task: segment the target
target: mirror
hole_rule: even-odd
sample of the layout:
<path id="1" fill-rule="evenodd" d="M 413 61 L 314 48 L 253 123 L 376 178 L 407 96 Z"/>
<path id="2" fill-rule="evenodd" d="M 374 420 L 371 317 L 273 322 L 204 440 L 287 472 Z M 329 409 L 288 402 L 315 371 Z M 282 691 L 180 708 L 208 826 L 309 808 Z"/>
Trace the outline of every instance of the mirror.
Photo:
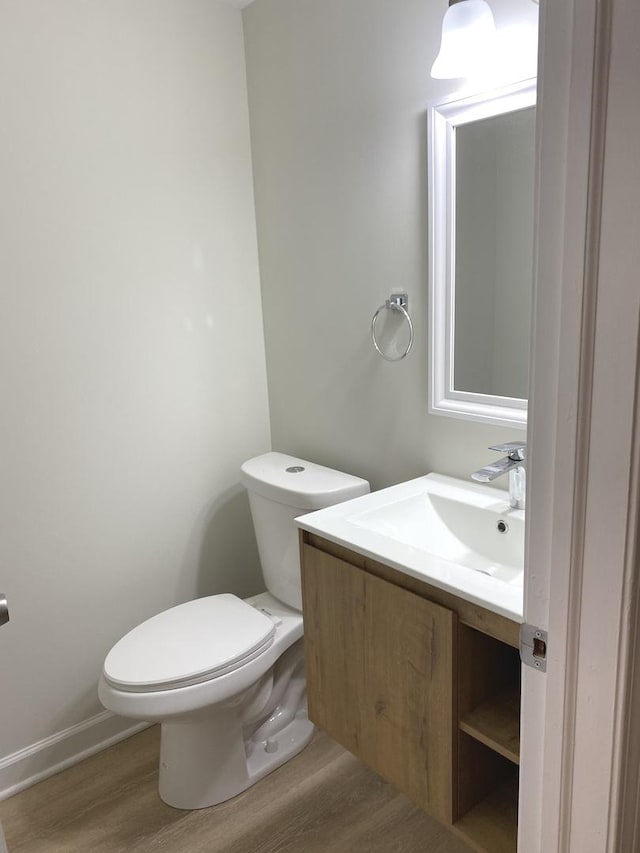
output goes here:
<path id="1" fill-rule="evenodd" d="M 429 179 L 431 356 L 430 412 L 508 426 L 526 427 L 533 251 L 535 133 L 535 80 L 495 92 L 437 104 L 429 110 Z"/>

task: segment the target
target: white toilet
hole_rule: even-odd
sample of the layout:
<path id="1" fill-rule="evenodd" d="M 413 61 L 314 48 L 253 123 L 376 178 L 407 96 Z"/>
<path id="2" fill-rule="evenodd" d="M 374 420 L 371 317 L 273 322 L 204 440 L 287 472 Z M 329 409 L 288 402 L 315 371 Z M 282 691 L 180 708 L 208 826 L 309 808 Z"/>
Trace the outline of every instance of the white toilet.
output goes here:
<path id="1" fill-rule="evenodd" d="M 242 483 L 247 488 L 264 579 L 268 591 L 243 601 L 230 593 L 197 599 L 162 612 L 133 629 L 115 645 L 106 658 L 99 685 L 99 698 L 106 708 L 125 717 L 161 723 L 159 794 L 168 805 L 189 810 L 211 806 L 237 795 L 303 749 L 312 737 L 314 727 L 307 718 L 298 540 L 295 517 L 369 492 L 368 481 L 273 451 L 250 460 L 242 466 Z"/>

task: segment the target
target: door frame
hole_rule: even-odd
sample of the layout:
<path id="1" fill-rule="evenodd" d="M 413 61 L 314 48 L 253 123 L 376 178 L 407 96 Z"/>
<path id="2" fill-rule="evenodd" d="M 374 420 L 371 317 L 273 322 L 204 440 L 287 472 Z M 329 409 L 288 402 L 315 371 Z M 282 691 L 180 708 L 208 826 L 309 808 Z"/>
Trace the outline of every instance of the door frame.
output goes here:
<path id="1" fill-rule="evenodd" d="M 640 687 L 634 653 L 638 619 L 637 571 L 640 470 L 638 386 L 640 241 L 628 222 L 640 222 L 640 208 L 632 189 L 640 190 L 640 168 L 627 138 L 639 138 L 640 111 L 629 109 L 628 95 L 640 89 L 640 64 L 636 45 L 640 40 L 640 16 L 631 0 L 541 0 L 536 259 L 529 436 L 530 461 L 525 621 L 549 629 L 547 674 L 524 668 L 519 853 L 615 853 L 623 839 L 637 834 L 637 765 L 626 756 L 640 756 L 640 732 L 635 731 L 628 709 Z"/>

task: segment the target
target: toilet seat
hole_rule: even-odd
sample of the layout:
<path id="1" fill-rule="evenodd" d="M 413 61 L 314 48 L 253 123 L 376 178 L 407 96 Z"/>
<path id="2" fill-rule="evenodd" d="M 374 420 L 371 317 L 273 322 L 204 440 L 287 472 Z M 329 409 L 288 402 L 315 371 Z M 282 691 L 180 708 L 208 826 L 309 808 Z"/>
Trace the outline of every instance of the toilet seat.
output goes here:
<path id="1" fill-rule="evenodd" d="M 175 684 L 164 689 L 139 686 L 137 690 L 111 683 L 107 678 L 103 669 L 99 682 L 98 691 L 101 701 L 109 710 L 126 718 L 165 723 L 213 706 L 232 701 L 256 683 L 286 650 L 303 636 L 303 625 L 302 614 L 284 605 L 265 591 L 242 602 L 271 619 L 275 625 L 275 632 L 272 643 L 261 653 L 229 672 L 188 685 Z"/>
<path id="2" fill-rule="evenodd" d="M 160 613 L 133 629 L 114 646 L 104 662 L 103 677 L 107 683 L 118 690 L 131 693 L 172 690 L 202 683 L 232 672 L 260 656 L 273 644 L 277 623 L 262 611 L 231 594 L 221 594 L 187 602 Z"/>

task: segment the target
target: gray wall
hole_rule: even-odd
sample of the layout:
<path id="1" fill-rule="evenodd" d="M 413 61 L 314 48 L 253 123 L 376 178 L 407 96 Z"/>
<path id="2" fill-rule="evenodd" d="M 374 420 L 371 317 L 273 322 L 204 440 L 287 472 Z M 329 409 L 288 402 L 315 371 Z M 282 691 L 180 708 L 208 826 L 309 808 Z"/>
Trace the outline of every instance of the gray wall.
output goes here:
<path id="1" fill-rule="evenodd" d="M 456 82 L 431 80 L 429 70 L 438 48 L 441 22 L 447 3 L 404 0 L 257 0 L 243 11 L 263 306 L 273 447 L 366 476 L 376 488 L 433 470 L 464 477 L 491 458 L 487 445 L 513 437 L 512 431 L 427 414 L 427 262 L 426 108 L 429 101 L 456 91 Z M 407 289 L 416 330 L 416 348 L 405 361 L 390 365 L 377 356 L 368 337 L 371 315 L 392 289 Z M 494 0 L 492 5 L 500 31 L 521 60 L 516 39 L 523 35 L 531 40 L 538 8 L 528 0 Z M 531 66 L 515 75 L 521 78 L 532 72 Z"/>
<path id="2" fill-rule="evenodd" d="M 210 592 L 230 591 L 245 595 L 262 589 L 246 494 L 238 484 L 239 463 L 270 446 L 241 13 L 210 0 L 0 0 L 0 187 L 0 390 L 1 394 L 0 589 L 8 594 L 13 616 L 1 637 L 0 791 L 78 750 L 74 732 L 88 748 L 103 734 L 74 727 L 101 711 L 95 689 L 106 651 L 126 630 L 171 604 Z M 22 761 L 18 749 L 36 743 L 35 752 Z M 64 743 L 38 743 L 62 731 Z"/>

